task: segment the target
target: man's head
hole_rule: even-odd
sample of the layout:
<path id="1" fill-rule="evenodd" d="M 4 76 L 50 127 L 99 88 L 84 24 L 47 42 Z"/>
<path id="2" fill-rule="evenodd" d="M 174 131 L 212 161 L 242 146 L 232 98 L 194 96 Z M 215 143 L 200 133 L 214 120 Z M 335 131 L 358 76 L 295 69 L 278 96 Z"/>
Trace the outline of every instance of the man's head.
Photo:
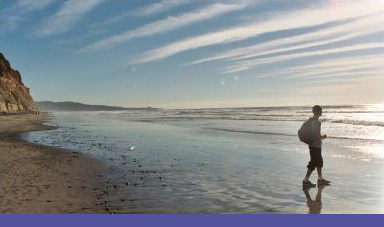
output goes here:
<path id="1" fill-rule="evenodd" d="M 322 108 L 318 105 L 316 105 L 312 107 L 312 111 L 315 116 L 321 116 L 322 114 Z"/>

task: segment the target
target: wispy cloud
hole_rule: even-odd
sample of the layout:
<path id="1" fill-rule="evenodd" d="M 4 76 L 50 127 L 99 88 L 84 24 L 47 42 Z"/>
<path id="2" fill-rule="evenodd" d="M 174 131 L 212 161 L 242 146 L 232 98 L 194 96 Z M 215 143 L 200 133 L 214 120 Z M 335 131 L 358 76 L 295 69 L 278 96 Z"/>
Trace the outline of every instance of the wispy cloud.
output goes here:
<path id="1" fill-rule="evenodd" d="M 43 23 L 39 26 L 35 34 L 36 36 L 40 37 L 44 37 L 64 33 L 70 30 L 72 26 L 78 22 L 84 15 L 93 9 L 105 0 L 69 0 L 64 2 L 60 10 L 55 14 L 45 19 Z"/>
<path id="2" fill-rule="evenodd" d="M 340 5 L 333 7 L 326 6 L 309 8 L 309 9 L 300 10 L 281 15 L 264 22 L 259 22 L 248 25 L 237 27 L 222 31 L 210 33 L 190 38 L 166 45 L 162 47 L 146 52 L 131 64 L 140 64 L 153 61 L 157 61 L 185 51 L 208 46 L 221 44 L 225 44 L 246 39 L 270 32 L 280 31 L 290 29 L 303 28 L 333 22 L 360 17 L 383 12 L 382 3 L 377 1 L 355 1 L 355 2 L 343 5 Z"/>
<path id="3" fill-rule="evenodd" d="M 56 0 L 19 0 L 18 2 L 17 0 L 16 7 L 20 10 L 24 10 L 29 11 L 40 10 L 46 7 L 50 4 L 54 2 Z"/>
<path id="4" fill-rule="evenodd" d="M 229 59 L 237 60 L 250 58 L 264 55 L 308 48 L 334 43 L 377 32 L 384 29 L 384 24 L 376 22 L 381 20 L 383 15 L 377 13 L 376 15 L 365 17 L 356 21 L 350 22 L 316 31 L 292 37 L 277 39 L 258 44 L 239 48 L 214 55 L 214 56 L 194 61 L 186 65 L 194 65 L 216 60 Z M 302 42 L 306 42 L 305 44 L 301 44 Z"/>
<path id="5" fill-rule="evenodd" d="M 8 27 L 12 33 L 13 32 L 16 31 L 17 27 L 18 27 L 19 23 L 25 20 L 25 16 L 29 13 L 36 11 L 41 10 L 47 7 L 51 4 L 55 2 L 55 0 L 20 0 L 15 2 L 13 6 L 3 11 L 7 20 L 9 26 Z"/>
<path id="6" fill-rule="evenodd" d="M 257 65 L 268 64 L 300 58 L 317 56 L 336 54 L 348 52 L 365 50 L 380 49 L 384 49 L 384 44 L 379 42 L 374 42 L 372 43 L 367 43 L 347 46 L 329 49 L 327 49 L 305 52 L 301 53 L 289 54 L 281 56 L 265 58 L 256 59 L 244 61 L 241 61 L 233 65 L 227 67 L 224 71 L 224 73 L 233 73 L 242 71 L 247 70 Z"/>
<path id="7" fill-rule="evenodd" d="M 332 59 L 325 61 L 298 67 L 286 68 L 279 74 L 291 79 L 302 77 L 310 76 L 323 75 L 325 74 L 330 75 L 333 73 L 343 72 L 352 70 L 365 69 L 373 69 L 375 68 L 384 69 L 384 63 L 381 55 L 375 55 L 371 56 L 359 56 L 337 59 Z"/>
<path id="8" fill-rule="evenodd" d="M 311 62 L 301 66 L 287 67 L 270 72 L 270 71 L 260 75 L 242 78 L 242 80 L 250 80 L 271 77 L 277 77 L 281 79 L 291 80 L 295 80 L 295 83 L 305 84 L 310 83 L 324 83 L 333 79 L 342 80 L 346 80 L 351 77 L 362 77 L 374 75 L 384 75 L 384 69 L 383 54 L 372 54 L 370 55 L 360 56 L 360 55 L 336 58 L 336 59 L 329 58 L 318 61 Z"/>
<path id="9" fill-rule="evenodd" d="M 96 27 L 109 25 L 117 23 L 121 21 L 126 18 L 132 14 L 131 12 L 127 12 L 120 14 L 109 18 L 101 22 L 98 22 L 92 25 L 92 27 Z"/>
<path id="10" fill-rule="evenodd" d="M 380 72 L 383 73 L 383 66 L 381 65 L 376 64 L 374 65 L 360 65 L 346 66 L 335 69 L 325 70 L 313 71 L 315 72 L 299 73 L 301 74 L 285 77 L 283 78 L 288 79 L 296 79 L 300 78 L 301 82 L 304 79 L 312 79 L 327 78 L 338 77 L 346 75 L 359 73 L 360 74 L 367 74 L 376 73 Z"/>
<path id="11" fill-rule="evenodd" d="M 132 15 L 141 16 L 145 16 L 157 14 L 162 13 L 166 11 L 181 5 L 190 2 L 187 0 L 162 0 L 162 1 L 151 4 L 147 6 L 142 7 L 135 10 L 135 12 L 131 13 Z"/>
<path id="12" fill-rule="evenodd" d="M 224 4 L 213 4 L 201 9 L 194 12 L 185 13 L 178 16 L 170 16 L 165 19 L 148 24 L 133 30 L 130 30 L 120 35 L 111 36 L 107 38 L 85 47 L 79 51 L 85 53 L 86 52 L 98 50 L 109 47 L 118 43 L 120 43 L 134 38 L 150 36 L 158 34 L 162 34 L 188 25 L 210 19 L 232 11 L 243 9 L 246 5 Z"/>
<path id="13" fill-rule="evenodd" d="M 125 19 L 130 16 L 139 16 L 152 15 L 162 13 L 181 5 L 188 3 L 189 3 L 189 0 L 172 0 L 170 1 L 164 1 L 153 3 L 147 6 L 139 8 L 134 11 L 130 10 L 111 17 L 101 22 L 94 24 L 93 27 L 110 25 L 113 24 L 117 23 Z"/>
<path id="14" fill-rule="evenodd" d="M 357 72 L 349 73 L 344 73 L 332 78 L 320 79 L 316 78 L 312 80 L 300 81 L 295 84 L 298 85 L 307 85 L 320 84 L 324 84 L 329 87 L 329 84 L 341 83 L 346 84 L 350 84 L 354 82 L 362 82 L 366 81 L 367 77 L 371 78 L 376 77 L 380 75 L 378 71 L 374 71 L 372 72 L 367 72 L 361 73 Z M 334 89 L 333 86 L 331 90 Z"/>

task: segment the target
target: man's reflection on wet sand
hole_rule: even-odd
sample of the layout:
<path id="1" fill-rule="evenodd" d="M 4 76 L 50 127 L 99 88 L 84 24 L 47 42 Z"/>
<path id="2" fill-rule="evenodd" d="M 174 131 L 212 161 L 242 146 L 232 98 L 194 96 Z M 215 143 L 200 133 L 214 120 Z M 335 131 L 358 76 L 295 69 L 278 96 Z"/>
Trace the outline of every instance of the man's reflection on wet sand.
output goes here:
<path id="1" fill-rule="evenodd" d="M 321 196 L 322 198 L 322 192 L 325 186 L 323 184 L 322 186 L 318 186 L 317 190 L 317 194 L 315 200 L 312 200 L 312 199 L 309 193 L 309 188 L 304 188 L 303 191 L 306 197 L 306 202 L 309 209 L 309 214 L 319 214 L 321 213 L 322 205 Z"/>

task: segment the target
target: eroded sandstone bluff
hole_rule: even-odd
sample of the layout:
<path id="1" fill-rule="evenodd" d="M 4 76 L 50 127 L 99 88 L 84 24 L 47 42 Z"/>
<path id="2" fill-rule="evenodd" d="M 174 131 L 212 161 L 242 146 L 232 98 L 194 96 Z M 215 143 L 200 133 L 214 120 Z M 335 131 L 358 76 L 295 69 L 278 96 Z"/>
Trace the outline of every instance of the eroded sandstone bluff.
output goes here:
<path id="1" fill-rule="evenodd" d="M 37 113 L 39 112 L 34 101 L 31 95 L 30 96 L 29 88 L 24 85 L 19 71 L 12 69 L 10 64 L 1 52 L 0 55 L 1 91 L 1 97 L 0 101 L 1 107 L 1 115 L 10 114 Z"/>

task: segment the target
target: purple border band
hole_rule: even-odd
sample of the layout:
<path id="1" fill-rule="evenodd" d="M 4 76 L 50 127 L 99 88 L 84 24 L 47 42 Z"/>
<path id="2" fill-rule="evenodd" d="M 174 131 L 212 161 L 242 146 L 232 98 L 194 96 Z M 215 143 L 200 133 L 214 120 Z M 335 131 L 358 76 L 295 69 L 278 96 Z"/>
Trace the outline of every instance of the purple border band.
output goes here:
<path id="1" fill-rule="evenodd" d="M 91 227 L 99 226 L 108 227 L 133 226 L 137 227 L 146 226 L 165 226 L 169 227 L 174 226 L 181 227 L 222 226 L 296 226 L 326 227 L 331 226 L 364 226 L 376 226 L 384 223 L 384 215 L 284 215 L 280 214 L 266 215 L 261 214 L 255 215 L 172 215 L 168 214 L 156 215 L 149 214 L 141 215 L 51 215 L 43 214 L 41 215 L 0 215 L 0 225 L 5 227 L 20 226 L 37 226 L 41 227 L 46 226 L 54 227 L 93 226 Z"/>

